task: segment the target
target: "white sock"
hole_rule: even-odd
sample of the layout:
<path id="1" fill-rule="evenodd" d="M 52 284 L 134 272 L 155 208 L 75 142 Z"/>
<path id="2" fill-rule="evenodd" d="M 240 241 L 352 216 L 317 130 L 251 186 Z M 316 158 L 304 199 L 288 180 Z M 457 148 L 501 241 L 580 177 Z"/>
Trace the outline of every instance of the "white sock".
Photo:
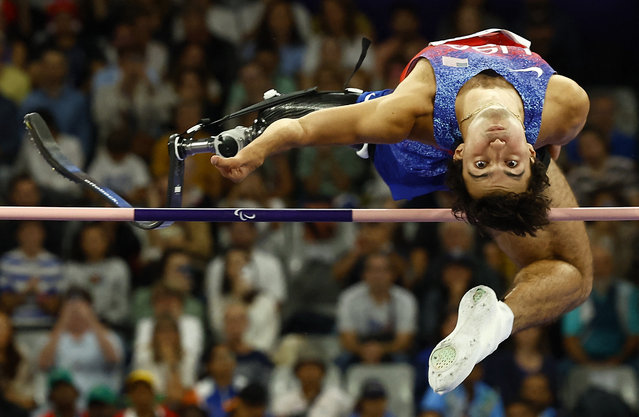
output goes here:
<path id="1" fill-rule="evenodd" d="M 513 326 L 514 318 L 514 314 L 508 305 L 502 301 L 498 301 L 497 307 L 497 321 L 500 325 L 497 327 L 495 336 L 496 340 L 495 351 L 497 346 L 505 340 L 511 335 Z"/>

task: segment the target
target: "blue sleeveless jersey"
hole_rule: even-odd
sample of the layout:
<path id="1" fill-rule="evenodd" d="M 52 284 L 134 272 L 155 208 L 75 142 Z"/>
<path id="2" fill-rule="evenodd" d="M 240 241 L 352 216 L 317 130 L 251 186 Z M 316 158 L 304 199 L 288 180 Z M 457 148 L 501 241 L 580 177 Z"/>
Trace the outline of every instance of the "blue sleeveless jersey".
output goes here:
<path id="1" fill-rule="evenodd" d="M 485 70 L 493 70 L 511 84 L 518 92 L 523 102 L 524 112 L 524 124 L 527 142 L 535 145 L 540 128 L 545 94 L 549 79 L 555 72 L 540 56 L 530 51 L 530 42 L 508 31 L 492 29 L 464 37 L 431 43 L 410 61 L 402 76 L 402 80 L 421 58 L 428 59 L 434 71 L 436 82 L 433 119 L 434 135 L 437 147 L 410 140 L 405 140 L 395 144 L 375 146 L 374 165 L 391 190 L 394 199 L 409 199 L 435 191 L 447 189 L 444 183 L 448 160 L 452 157 L 454 143 L 462 139 L 455 113 L 455 100 L 460 89 L 470 79 Z M 363 93 L 358 102 L 388 94 L 389 90 L 381 92 Z"/>

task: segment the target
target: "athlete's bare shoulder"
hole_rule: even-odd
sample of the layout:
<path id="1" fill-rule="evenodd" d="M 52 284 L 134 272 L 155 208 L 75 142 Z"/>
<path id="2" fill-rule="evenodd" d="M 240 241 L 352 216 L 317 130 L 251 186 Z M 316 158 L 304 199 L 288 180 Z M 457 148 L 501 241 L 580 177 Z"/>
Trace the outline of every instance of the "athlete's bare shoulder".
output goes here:
<path id="1" fill-rule="evenodd" d="M 398 85 L 397 89 L 414 88 L 419 88 L 425 93 L 431 93 L 433 98 L 436 90 L 436 80 L 434 71 L 430 63 L 427 59 L 423 58 L 422 59 L 418 59 L 404 80 Z"/>
<path id="2" fill-rule="evenodd" d="M 544 145 L 563 145 L 571 141 L 577 135 L 584 125 L 589 108 L 589 100 L 586 92 L 574 81 L 567 77 L 555 74 L 550 79 L 547 87 L 542 115 L 542 123 L 537 144 L 537 148 Z"/>
<path id="3" fill-rule="evenodd" d="M 434 101 L 436 90 L 436 81 L 434 72 L 431 65 L 427 59 L 419 59 L 415 64 L 410 72 L 403 81 L 402 80 L 393 93 L 386 97 L 399 100 L 404 104 L 409 103 L 412 109 L 412 113 L 416 115 L 413 127 L 407 138 L 423 142 L 428 144 L 435 145 L 433 133 L 433 121 L 432 117 L 434 106 Z"/>

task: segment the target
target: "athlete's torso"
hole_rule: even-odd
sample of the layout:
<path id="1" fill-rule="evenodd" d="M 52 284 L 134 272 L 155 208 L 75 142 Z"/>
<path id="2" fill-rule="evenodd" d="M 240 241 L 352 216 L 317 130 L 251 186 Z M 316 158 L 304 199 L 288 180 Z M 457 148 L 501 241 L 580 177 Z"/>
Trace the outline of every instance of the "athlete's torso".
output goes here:
<path id="1" fill-rule="evenodd" d="M 433 70 L 436 81 L 436 90 L 433 119 L 435 139 L 438 145 L 450 150 L 455 141 L 462 140 L 455 114 L 455 105 L 459 91 L 468 81 L 485 71 L 490 70 L 499 75 L 519 93 L 524 107 L 524 122 L 528 143 L 535 144 L 541 123 L 541 117 L 548 81 L 555 72 L 540 56 L 530 51 L 528 41 L 508 31 L 492 29 L 464 37 L 432 43 L 413 58 L 402 74 L 402 79 L 407 75 L 419 59 L 424 58 L 428 60 Z"/>
<path id="2" fill-rule="evenodd" d="M 402 79 L 412 70 L 420 59 L 427 59 L 435 76 L 436 92 L 434 98 L 425 96 L 424 100 L 433 100 L 434 106 L 432 122 L 432 131 L 436 147 L 410 140 L 390 145 L 377 145 L 375 152 L 375 165 L 397 199 L 411 198 L 445 188 L 444 179 L 447 166 L 456 142 L 462 141 L 455 110 L 456 101 L 461 89 L 470 80 L 487 71 L 502 77 L 520 95 L 524 110 L 524 123 L 527 141 L 534 145 L 539 133 L 546 89 L 554 70 L 538 55 L 530 51 L 528 41 L 510 32 L 499 30 L 487 30 L 465 37 L 432 43 L 413 58 L 402 74 Z"/>

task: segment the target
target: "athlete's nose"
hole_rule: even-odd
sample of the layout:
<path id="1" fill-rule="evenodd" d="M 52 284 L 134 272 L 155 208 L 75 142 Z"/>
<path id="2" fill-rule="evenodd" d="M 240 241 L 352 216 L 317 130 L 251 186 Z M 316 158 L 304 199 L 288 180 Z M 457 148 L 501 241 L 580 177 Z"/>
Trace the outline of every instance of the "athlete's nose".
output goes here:
<path id="1" fill-rule="evenodd" d="M 490 143 L 491 146 L 496 147 L 494 146 L 500 147 L 504 146 L 506 143 L 506 142 L 498 138 L 497 138 L 490 142 Z"/>

